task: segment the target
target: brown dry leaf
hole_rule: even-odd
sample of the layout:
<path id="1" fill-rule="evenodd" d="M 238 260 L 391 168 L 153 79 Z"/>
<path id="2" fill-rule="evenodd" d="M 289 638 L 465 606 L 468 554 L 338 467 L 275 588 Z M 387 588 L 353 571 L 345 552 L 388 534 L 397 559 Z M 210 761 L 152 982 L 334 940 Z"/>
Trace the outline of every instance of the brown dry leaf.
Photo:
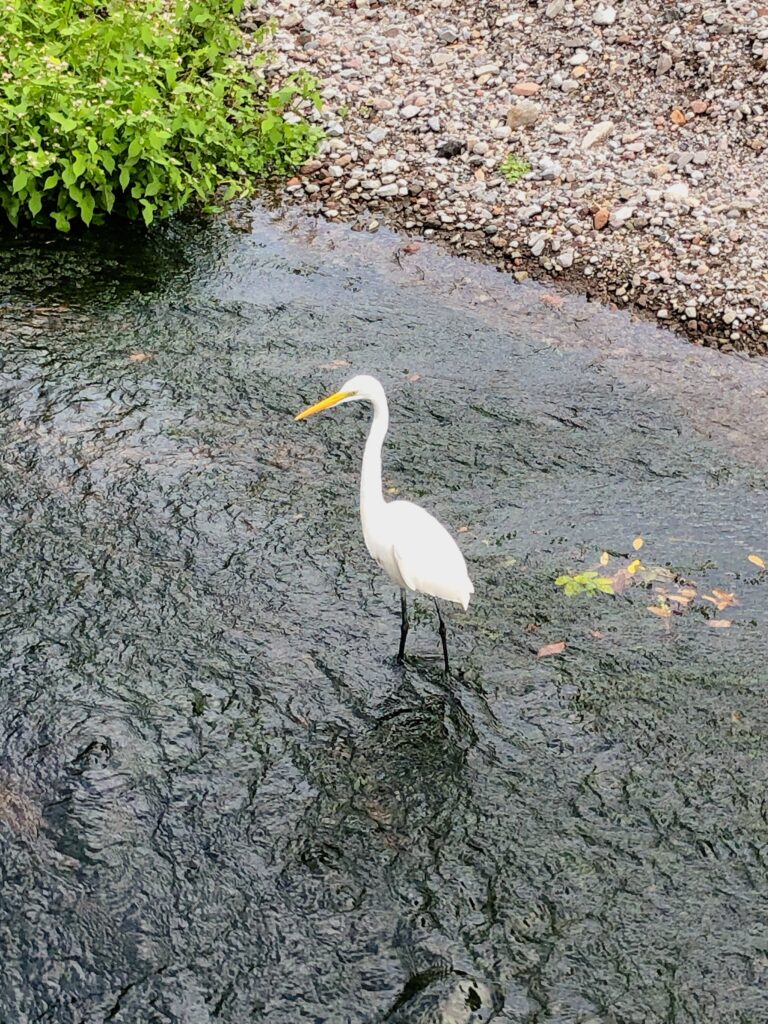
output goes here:
<path id="1" fill-rule="evenodd" d="M 141 351 L 131 353 L 128 357 L 129 361 L 133 363 L 140 363 L 154 359 L 154 354 Z"/>
<path id="2" fill-rule="evenodd" d="M 546 645 L 540 648 L 537 653 L 537 657 L 543 657 L 555 655 L 563 653 L 566 648 L 566 643 L 562 640 L 561 642 L 557 642 Z"/>
<path id="3" fill-rule="evenodd" d="M 601 566 L 607 566 L 610 560 L 610 556 L 608 552 L 604 551 L 600 557 L 599 562 Z"/>
<path id="4" fill-rule="evenodd" d="M 678 108 L 674 108 L 671 114 L 671 118 L 672 122 L 680 126 L 685 125 L 686 123 L 686 117 L 683 111 Z"/>
<path id="5" fill-rule="evenodd" d="M 541 301 L 544 303 L 554 307 L 558 307 L 562 305 L 564 301 L 564 298 L 560 296 L 552 294 L 545 294 L 541 296 Z"/>
<path id="6" fill-rule="evenodd" d="M 401 248 L 401 252 L 408 254 L 413 254 L 420 251 L 421 247 L 420 243 L 414 241 L 408 243 Z"/>
<path id="7" fill-rule="evenodd" d="M 717 619 L 709 620 L 708 625 L 713 628 L 729 628 L 732 624 L 732 620 Z"/>
<path id="8" fill-rule="evenodd" d="M 666 606 L 648 606 L 648 611 L 657 616 L 666 618 L 671 616 L 672 613 L 670 608 Z"/>
<path id="9" fill-rule="evenodd" d="M 766 569 L 766 564 L 764 560 L 759 556 L 754 554 L 748 554 L 748 561 L 762 569 Z"/>
<path id="10" fill-rule="evenodd" d="M 642 569 L 642 565 L 639 559 L 635 559 L 629 564 L 627 568 L 627 572 L 631 575 L 633 575 Z"/>
<path id="11" fill-rule="evenodd" d="M 639 551 L 644 545 L 644 541 L 642 537 L 638 536 L 632 541 L 632 546 L 635 551 Z"/>
<path id="12" fill-rule="evenodd" d="M 692 599 L 697 596 L 697 590 L 692 587 L 684 587 L 680 589 L 680 595 L 685 598 Z"/>
<path id="13" fill-rule="evenodd" d="M 324 364 L 320 364 L 320 369 L 329 370 L 337 369 L 349 366 L 351 365 L 349 361 L 342 359 L 338 359 L 328 363 Z"/>
<path id="14" fill-rule="evenodd" d="M 678 605 L 686 606 L 690 604 L 691 599 L 681 594 L 669 594 L 666 599 Z"/>
<path id="15" fill-rule="evenodd" d="M 600 640 L 605 637 L 605 633 L 600 630 L 590 630 L 590 636 L 595 639 Z"/>
<path id="16" fill-rule="evenodd" d="M 421 375 L 418 373 L 413 373 L 409 375 L 408 380 L 413 383 L 417 382 L 421 379 Z"/>
<path id="17" fill-rule="evenodd" d="M 621 595 L 629 584 L 629 576 L 626 569 L 621 569 L 611 578 L 612 580 L 613 590 L 615 595 Z"/>

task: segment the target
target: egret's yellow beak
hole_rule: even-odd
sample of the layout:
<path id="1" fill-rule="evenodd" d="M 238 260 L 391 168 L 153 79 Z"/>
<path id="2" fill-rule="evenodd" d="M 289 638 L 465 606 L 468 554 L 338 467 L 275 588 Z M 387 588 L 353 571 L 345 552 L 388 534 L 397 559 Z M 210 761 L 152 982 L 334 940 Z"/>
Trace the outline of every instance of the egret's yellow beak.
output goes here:
<path id="1" fill-rule="evenodd" d="M 305 409 L 295 416 L 295 421 L 303 420 L 311 416 L 334 406 L 346 398 L 350 397 L 356 393 L 353 391 L 341 391 L 333 394 L 313 405 Z"/>

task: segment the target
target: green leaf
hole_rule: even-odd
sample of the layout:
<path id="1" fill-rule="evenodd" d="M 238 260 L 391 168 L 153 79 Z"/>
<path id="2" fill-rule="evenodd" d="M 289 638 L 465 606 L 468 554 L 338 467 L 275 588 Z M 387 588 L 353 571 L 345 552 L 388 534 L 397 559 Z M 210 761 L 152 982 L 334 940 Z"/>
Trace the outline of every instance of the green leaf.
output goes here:
<path id="1" fill-rule="evenodd" d="M 22 169 L 17 171 L 13 178 L 12 187 L 13 193 L 17 193 L 23 190 L 26 186 L 30 178 L 30 173 L 26 170 Z"/>
<path id="2" fill-rule="evenodd" d="M 90 191 L 83 192 L 78 204 L 79 206 L 83 222 L 88 226 L 91 222 L 96 204 L 93 196 Z"/>
<path id="3" fill-rule="evenodd" d="M 42 206 L 42 196 L 40 192 L 36 190 L 32 191 L 28 200 L 28 207 L 33 217 L 40 213 Z"/>
<path id="4" fill-rule="evenodd" d="M 57 230 L 61 231 L 66 233 L 70 231 L 70 222 L 67 213 L 62 211 L 57 211 L 52 214 Z"/>

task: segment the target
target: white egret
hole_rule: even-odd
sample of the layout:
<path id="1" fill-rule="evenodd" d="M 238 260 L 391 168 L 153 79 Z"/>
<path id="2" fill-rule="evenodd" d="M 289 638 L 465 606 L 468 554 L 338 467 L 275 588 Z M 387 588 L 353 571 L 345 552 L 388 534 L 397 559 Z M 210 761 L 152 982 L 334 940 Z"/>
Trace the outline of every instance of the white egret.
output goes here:
<path id="1" fill-rule="evenodd" d="M 364 538 L 369 554 L 401 590 L 401 631 L 398 660 L 403 660 L 409 624 L 406 591 L 410 590 L 434 597 L 438 617 L 446 674 L 449 670 L 446 630 L 438 599 L 454 602 L 466 609 L 474 589 L 469 577 L 463 555 L 448 531 L 426 510 L 408 500 L 385 501 L 382 491 L 382 445 L 390 423 L 387 399 L 381 383 L 373 376 L 361 375 L 349 379 L 340 390 L 299 413 L 295 418 L 300 421 L 334 406 L 353 401 L 367 401 L 373 406 L 373 418 L 363 455 L 360 486 L 360 513 Z"/>

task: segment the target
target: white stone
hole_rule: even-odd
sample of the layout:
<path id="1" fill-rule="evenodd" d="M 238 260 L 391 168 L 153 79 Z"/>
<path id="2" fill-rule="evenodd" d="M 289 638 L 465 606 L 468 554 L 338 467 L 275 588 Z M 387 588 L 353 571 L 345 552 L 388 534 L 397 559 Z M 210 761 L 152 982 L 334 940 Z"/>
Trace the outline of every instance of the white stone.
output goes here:
<path id="1" fill-rule="evenodd" d="M 616 208 L 610 213 L 609 222 L 612 228 L 620 228 L 631 219 L 635 212 L 635 207 L 629 205 L 625 205 Z"/>
<path id="2" fill-rule="evenodd" d="M 608 120 L 599 122 L 590 130 L 582 141 L 581 145 L 582 149 L 587 149 L 606 140 L 613 132 L 615 126 L 613 122 Z"/>
<path id="3" fill-rule="evenodd" d="M 617 12 L 614 6 L 599 4 L 593 15 L 592 20 L 594 24 L 601 26 L 609 26 L 613 24 L 617 16 Z"/>
<path id="4" fill-rule="evenodd" d="M 687 183 L 683 182 L 679 182 L 673 184 L 666 188 L 664 195 L 665 201 L 673 203 L 679 203 L 687 205 L 689 198 L 689 187 Z"/>

